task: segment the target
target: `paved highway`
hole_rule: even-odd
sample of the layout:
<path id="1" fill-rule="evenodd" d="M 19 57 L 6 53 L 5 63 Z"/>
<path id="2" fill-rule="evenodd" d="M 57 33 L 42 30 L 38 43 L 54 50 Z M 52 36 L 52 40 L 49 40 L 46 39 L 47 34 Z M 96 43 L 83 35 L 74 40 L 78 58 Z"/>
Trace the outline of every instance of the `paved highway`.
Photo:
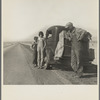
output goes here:
<path id="1" fill-rule="evenodd" d="M 28 44 L 15 43 L 15 44 L 8 46 L 3 49 L 3 83 L 6 85 L 59 85 L 76 84 L 97 84 L 97 65 L 86 66 L 84 71 L 83 78 L 74 78 L 74 73 L 70 68 L 69 70 L 67 65 L 65 69 L 64 66 L 56 66 L 56 67 L 54 66 L 55 69 L 51 70 L 40 69 L 36 68 L 38 67 L 34 68 L 32 63 L 33 57 L 32 51 L 29 46 Z"/>
<path id="2" fill-rule="evenodd" d="M 4 48 L 4 54 L 3 52 L 4 61 L 3 59 L 4 65 L 3 69 L 4 71 L 3 75 L 4 77 L 3 83 L 6 85 L 44 85 L 44 84 L 48 85 L 52 85 L 59 84 L 57 85 L 64 84 L 71 84 L 71 82 L 65 78 L 63 77 L 58 73 L 54 70 L 49 70 L 34 68 L 32 64 L 32 56 L 33 56 L 31 51 L 27 49 L 24 45 L 20 44 L 17 44 Z"/>

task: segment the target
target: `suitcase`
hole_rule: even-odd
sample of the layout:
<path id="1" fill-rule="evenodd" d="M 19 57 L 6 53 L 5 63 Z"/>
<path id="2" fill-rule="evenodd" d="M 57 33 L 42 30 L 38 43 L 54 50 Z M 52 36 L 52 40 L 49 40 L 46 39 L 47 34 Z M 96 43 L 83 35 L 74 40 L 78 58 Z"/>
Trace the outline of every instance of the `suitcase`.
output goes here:
<path id="1" fill-rule="evenodd" d="M 89 61 L 93 61 L 95 58 L 95 53 L 93 48 L 90 48 L 89 51 Z"/>

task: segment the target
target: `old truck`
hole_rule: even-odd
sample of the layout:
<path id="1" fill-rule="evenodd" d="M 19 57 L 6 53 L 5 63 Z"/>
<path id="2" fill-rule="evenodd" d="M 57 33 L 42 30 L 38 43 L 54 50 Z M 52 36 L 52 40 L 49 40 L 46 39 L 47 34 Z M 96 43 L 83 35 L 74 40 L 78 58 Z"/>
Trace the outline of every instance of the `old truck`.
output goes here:
<path id="1" fill-rule="evenodd" d="M 63 26 L 51 26 L 51 27 L 47 29 L 46 34 L 46 64 L 45 65 L 47 69 L 48 67 L 49 69 L 50 65 L 59 64 L 63 65 L 67 67 L 70 67 L 71 65 L 71 42 L 67 39 L 65 37 L 64 42 L 64 50 L 63 55 L 60 59 L 56 61 L 54 60 L 55 50 L 57 46 L 57 44 L 59 40 L 59 34 L 62 33 L 60 32 L 66 28 Z M 88 42 L 84 43 L 84 45 L 85 51 L 83 55 L 84 59 L 84 65 L 85 65 L 94 60 L 93 56 L 92 58 L 90 57 L 92 59 L 89 59 L 89 54 L 88 56 L 89 52 L 89 42 Z"/>

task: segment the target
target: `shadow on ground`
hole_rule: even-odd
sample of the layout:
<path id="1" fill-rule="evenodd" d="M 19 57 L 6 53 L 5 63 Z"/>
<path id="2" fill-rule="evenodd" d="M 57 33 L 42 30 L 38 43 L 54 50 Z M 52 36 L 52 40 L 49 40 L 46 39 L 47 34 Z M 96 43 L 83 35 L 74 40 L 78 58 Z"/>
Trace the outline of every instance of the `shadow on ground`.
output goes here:
<path id="1" fill-rule="evenodd" d="M 86 73 L 97 73 L 97 65 L 93 64 L 89 64 L 86 66 L 84 66 L 84 68 L 83 72 Z M 67 67 L 64 65 L 62 66 L 61 64 L 57 64 L 55 65 L 54 66 L 55 71 L 56 70 L 68 71 L 72 71 L 74 70 L 70 67 L 72 66 Z"/>
<path id="2" fill-rule="evenodd" d="M 93 64 L 89 64 L 86 66 L 84 66 L 84 70 L 83 71 L 85 75 L 81 78 L 86 78 L 97 77 L 97 65 Z M 63 66 L 60 64 L 55 64 L 57 65 L 53 65 L 53 69 L 51 70 L 55 70 L 68 71 L 72 71 L 74 70 L 70 67 L 67 67 L 63 65 Z"/>

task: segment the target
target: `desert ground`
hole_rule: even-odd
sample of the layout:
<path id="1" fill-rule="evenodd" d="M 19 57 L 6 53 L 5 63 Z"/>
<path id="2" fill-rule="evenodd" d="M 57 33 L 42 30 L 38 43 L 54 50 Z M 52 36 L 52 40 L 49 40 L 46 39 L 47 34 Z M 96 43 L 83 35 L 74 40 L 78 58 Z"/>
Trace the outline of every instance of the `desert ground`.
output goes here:
<path id="1" fill-rule="evenodd" d="M 95 50 L 95 58 L 91 65 L 92 66 L 85 66 L 84 69 L 84 73 L 82 78 L 74 78 L 74 73 L 72 69 L 70 67 L 66 66 L 59 65 L 53 66 L 53 69 L 49 70 L 35 68 L 33 67 L 32 60 L 33 56 L 32 51 L 30 48 L 31 42 L 25 42 L 15 43 L 11 42 L 7 43 L 8 42 L 4 43 L 3 50 L 3 81 L 4 85 L 38 85 L 66 85 L 70 84 L 81 85 L 86 84 L 86 85 L 90 84 L 92 85 L 97 84 L 97 71 L 98 67 L 97 62 L 97 42 L 95 41 L 93 41 L 91 45 L 89 46 Z"/>

